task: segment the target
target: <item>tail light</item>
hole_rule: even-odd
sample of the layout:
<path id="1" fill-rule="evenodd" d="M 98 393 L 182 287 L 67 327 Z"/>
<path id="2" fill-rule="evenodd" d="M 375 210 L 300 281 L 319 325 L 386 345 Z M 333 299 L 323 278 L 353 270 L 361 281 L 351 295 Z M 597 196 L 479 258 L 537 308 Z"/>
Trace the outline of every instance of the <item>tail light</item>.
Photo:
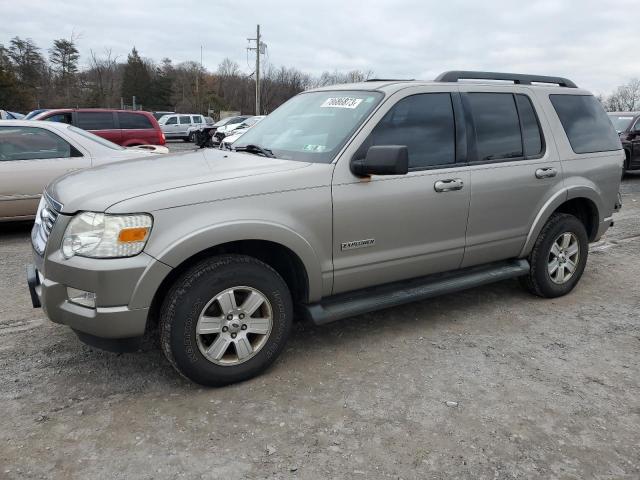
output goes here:
<path id="1" fill-rule="evenodd" d="M 161 141 L 160 145 L 165 145 L 166 141 L 166 139 L 165 135 L 163 131 L 160 131 Z"/>

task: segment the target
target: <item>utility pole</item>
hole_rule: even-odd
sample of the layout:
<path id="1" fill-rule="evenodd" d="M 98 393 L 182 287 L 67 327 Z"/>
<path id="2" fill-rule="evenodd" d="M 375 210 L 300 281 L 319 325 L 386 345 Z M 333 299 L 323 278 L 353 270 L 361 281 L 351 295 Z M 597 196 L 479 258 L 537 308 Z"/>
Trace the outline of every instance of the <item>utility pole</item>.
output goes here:
<path id="1" fill-rule="evenodd" d="M 256 68 L 255 72 L 256 84 L 256 115 L 260 115 L 260 55 L 264 53 L 266 46 L 265 44 L 261 42 L 260 26 L 258 23 L 256 34 L 256 38 L 252 38 L 246 39 L 250 41 L 255 41 L 255 47 L 248 47 L 248 50 L 256 50 Z"/>

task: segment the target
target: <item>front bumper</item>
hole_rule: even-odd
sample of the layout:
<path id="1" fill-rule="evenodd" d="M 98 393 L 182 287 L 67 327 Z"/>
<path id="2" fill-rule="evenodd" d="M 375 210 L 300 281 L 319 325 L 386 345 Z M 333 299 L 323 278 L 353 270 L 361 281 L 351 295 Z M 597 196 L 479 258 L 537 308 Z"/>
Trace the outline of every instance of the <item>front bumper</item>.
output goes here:
<path id="1" fill-rule="evenodd" d="M 148 314 L 154 295 L 171 268 L 143 252 L 135 257 L 108 259 L 92 259 L 77 256 L 66 260 L 58 247 L 70 218 L 60 214 L 47 241 L 44 255 L 32 250 L 34 265 L 27 267 L 27 282 L 34 307 L 41 306 L 51 321 L 68 326 L 75 330 L 83 341 L 89 338 L 108 339 L 123 339 L 142 336 L 145 332 Z M 71 302 L 68 297 L 67 286 L 96 294 L 96 308 L 90 308 Z"/>
<path id="2" fill-rule="evenodd" d="M 127 306 L 102 307 L 90 308 L 73 303 L 67 298 L 66 285 L 44 278 L 31 264 L 27 269 L 27 279 L 33 305 L 37 309 L 40 305 L 51 321 L 69 326 L 76 331 L 84 333 L 97 337 L 111 339 L 138 337 L 144 335 L 149 308 L 132 309 Z"/>

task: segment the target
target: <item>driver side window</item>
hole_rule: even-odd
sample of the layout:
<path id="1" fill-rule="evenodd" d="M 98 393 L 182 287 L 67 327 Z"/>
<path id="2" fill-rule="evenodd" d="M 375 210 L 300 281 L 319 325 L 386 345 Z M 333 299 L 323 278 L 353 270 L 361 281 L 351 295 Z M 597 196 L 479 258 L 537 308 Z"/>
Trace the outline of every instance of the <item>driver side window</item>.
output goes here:
<path id="1" fill-rule="evenodd" d="M 384 116 L 371 133 L 363 146 L 367 149 L 375 145 L 404 145 L 408 147 L 409 169 L 420 169 L 455 163 L 455 127 L 452 101 L 450 93 L 428 93 L 412 95 L 401 100 Z"/>

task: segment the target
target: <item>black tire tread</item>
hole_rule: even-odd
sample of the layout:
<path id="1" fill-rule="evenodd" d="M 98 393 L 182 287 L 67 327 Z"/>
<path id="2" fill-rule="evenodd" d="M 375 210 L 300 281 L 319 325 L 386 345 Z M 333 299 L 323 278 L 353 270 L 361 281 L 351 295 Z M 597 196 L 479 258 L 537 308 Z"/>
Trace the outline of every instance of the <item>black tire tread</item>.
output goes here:
<path id="1" fill-rule="evenodd" d="M 186 375 L 176 361 L 171 342 L 172 319 L 174 315 L 177 304 L 183 294 L 190 289 L 193 284 L 203 275 L 230 264 L 244 263 L 266 269 L 279 278 L 286 285 L 281 276 L 269 265 L 251 256 L 236 254 L 226 254 L 208 258 L 197 263 L 186 271 L 176 280 L 167 293 L 160 312 L 159 326 L 160 334 L 160 342 L 163 353 L 169 362 L 182 377 L 190 381 L 194 381 Z"/>
<path id="2" fill-rule="evenodd" d="M 543 251 L 542 246 L 550 231 L 554 229 L 558 224 L 569 221 L 578 220 L 574 215 L 562 213 L 553 213 L 543 227 L 539 235 L 529 256 L 530 270 L 529 274 L 520 278 L 521 283 L 528 291 L 537 296 L 546 298 L 550 295 L 545 294 L 544 290 L 539 281 L 538 269 L 541 263 L 543 266 L 547 262 L 540 262 L 540 256 L 547 256 L 549 252 Z"/>

